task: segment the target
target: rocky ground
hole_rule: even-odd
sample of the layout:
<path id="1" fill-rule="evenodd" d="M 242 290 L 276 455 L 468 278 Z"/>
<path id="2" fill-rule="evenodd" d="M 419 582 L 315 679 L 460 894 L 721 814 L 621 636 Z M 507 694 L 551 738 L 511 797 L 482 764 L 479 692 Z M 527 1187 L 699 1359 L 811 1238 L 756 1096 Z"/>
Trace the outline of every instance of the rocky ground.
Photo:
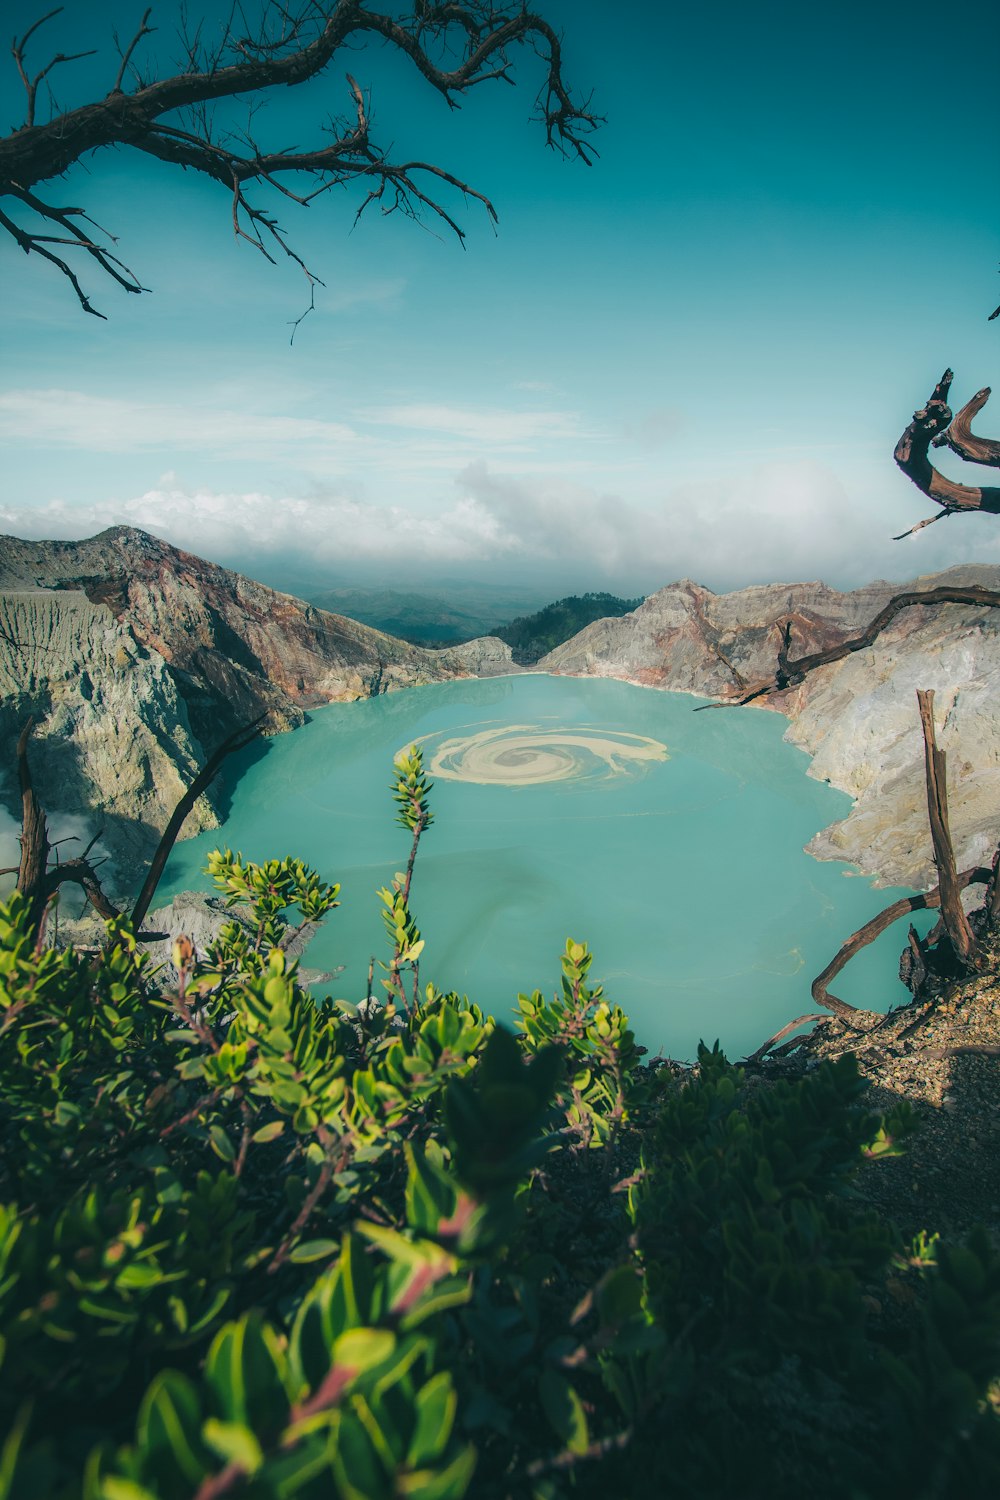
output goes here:
<path id="1" fill-rule="evenodd" d="M 913 1002 L 884 1016 L 859 1011 L 853 1030 L 834 1017 L 819 1024 L 801 1047 L 760 1067 L 761 1080 L 813 1066 L 821 1060 L 854 1051 L 867 1086 L 865 1101 L 874 1112 L 888 1113 L 903 1099 L 913 1107 L 917 1126 L 901 1157 L 875 1160 L 863 1166 L 858 1185 L 864 1196 L 908 1238 L 923 1230 L 939 1232 L 946 1241 L 960 1240 L 976 1223 L 985 1226 L 1000 1244 L 1000 944 L 987 975 L 948 986 L 936 1002 Z"/>

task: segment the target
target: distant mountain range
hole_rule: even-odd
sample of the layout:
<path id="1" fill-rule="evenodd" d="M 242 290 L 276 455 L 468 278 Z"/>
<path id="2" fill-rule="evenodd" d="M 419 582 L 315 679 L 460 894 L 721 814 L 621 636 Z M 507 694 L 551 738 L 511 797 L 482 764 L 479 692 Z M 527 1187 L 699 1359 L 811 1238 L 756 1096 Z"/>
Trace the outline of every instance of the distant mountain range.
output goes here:
<path id="1" fill-rule="evenodd" d="M 526 617 L 520 617 L 507 624 L 494 629 L 491 633 L 511 646 L 514 662 L 525 665 L 537 663 L 542 657 L 575 636 L 588 625 L 598 620 L 624 616 L 642 604 L 644 598 L 624 599 L 607 593 L 589 592 L 582 595 L 563 598 Z"/>
<path id="2" fill-rule="evenodd" d="M 564 598 L 522 614 L 526 598 L 533 607 L 538 597 L 512 589 L 467 584 L 434 594 L 359 586 L 307 591 L 304 597 L 321 608 L 336 612 L 415 645 L 432 648 L 464 643 L 487 634 L 511 645 L 514 662 L 528 666 L 595 620 L 625 614 L 642 603 L 642 596 L 627 600 L 608 593 L 591 592 Z"/>
<path id="3" fill-rule="evenodd" d="M 540 596 L 536 591 L 495 585 L 456 583 L 416 592 L 389 587 L 361 586 L 305 587 L 300 590 L 302 597 L 322 609 L 338 613 L 416 645 L 432 648 L 459 644 L 481 636 L 495 634 L 498 627 L 547 603 L 547 596 Z"/>

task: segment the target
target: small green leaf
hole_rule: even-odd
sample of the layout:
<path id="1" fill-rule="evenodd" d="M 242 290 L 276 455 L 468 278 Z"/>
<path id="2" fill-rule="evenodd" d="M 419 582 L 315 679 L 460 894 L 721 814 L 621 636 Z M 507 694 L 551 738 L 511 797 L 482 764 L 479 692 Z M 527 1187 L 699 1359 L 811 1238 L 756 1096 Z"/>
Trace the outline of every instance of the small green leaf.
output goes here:
<path id="1" fill-rule="evenodd" d="M 196 1487 L 206 1473 L 206 1464 L 200 1441 L 200 1416 L 198 1395 L 195 1388 L 187 1378 L 176 1371 L 166 1370 L 155 1376 L 142 1401 L 137 1420 L 137 1435 L 148 1468 L 173 1489 L 179 1479 Z"/>
<path id="2" fill-rule="evenodd" d="M 539 1389 L 544 1411 L 552 1427 L 560 1439 L 572 1453 L 581 1454 L 586 1451 L 589 1441 L 587 1422 L 580 1398 L 566 1377 L 553 1369 L 546 1369 L 540 1378 Z"/>
<path id="3" fill-rule="evenodd" d="M 407 1454 L 407 1465 L 412 1468 L 418 1468 L 437 1459 L 446 1448 L 450 1437 L 457 1405 L 457 1398 L 449 1371 L 442 1371 L 425 1384 L 416 1395 L 417 1420 Z"/>
<path id="4" fill-rule="evenodd" d="M 389 1330 L 369 1328 L 350 1329 L 335 1340 L 332 1353 L 333 1363 L 359 1372 L 370 1369 L 380 1364 L 391 1356 L 396 1346 L 395 1335 Z"/>
<path id="5" fill-rule="evenodd" d="M 217 1155 L 224 1161 L 231 1162 L 236 1159 L 236 1149 L 224 1129 L 219 1124 L 212 1124 L 209 1129 L 210 1144 Z"/>
<path id="6" fill-rule="evenodd" d="M 203 1436 L 206 1443 L 225 1461 L 236 1465 L 248 1475 L 253 1475 L 263 1462 L 263 1456 L 259 1442 L 253 1432 L 244 1424 L 220 1421 L 214 1418 L 208 1418 L 203 1427 Z"/>
<path id="7" fill-rule="evenodd" d="M 597 1288 L 597 1300 L 601 1321 L 605 1324 L 618 1324 L 637 1314 L 641 1308 L 642 1289 L 639 1277 L 631 1266 L 619 1266 L 606 1275 Z"/>
<path id="8" fill-rule="evenodd" d="M 339 1247 L 338 1242 L 328 1238 L 321 1238 L 300 1243 L 290 1253 L 289 1260 L 298 1263 L 306 1263 L 330 1257 L 338 1251 Z"/>

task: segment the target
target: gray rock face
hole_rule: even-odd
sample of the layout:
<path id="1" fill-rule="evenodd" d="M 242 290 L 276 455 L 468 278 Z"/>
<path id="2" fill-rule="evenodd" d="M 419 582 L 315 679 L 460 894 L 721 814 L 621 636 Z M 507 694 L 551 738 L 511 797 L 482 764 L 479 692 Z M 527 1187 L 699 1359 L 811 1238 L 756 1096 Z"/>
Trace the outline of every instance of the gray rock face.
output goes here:
<path id="1" fill-rule="evenodd" d="M 214 748 L 236 728 L 264 715 L 266 733 L 300 725 L 310 707 L 398 690 L 406 686 L 512 669 L 509 648 L 493 638 L 442 651 L 422 650 L 340 616 L 332 615 L 170 546 L 140 531 L 120 526 L 82 542 L 32 542 L 0 537 L 0 765 L 12 768 L 15 737 L 30 714 L 36 721 L 32 762 L 40 796 L 49 810 L 89 814 L 114 854 L 118 886 L 128 888 L 150 855 L 180 794 Z M 216 785 L 202 798 L 184 825 L 183 837 L 218 824 L 224 800 Z M 6 797 L 14 810 L 9 772 Z"/>
<path id="2" fill-rule="evenodd" d="M 988 862 L 1000 839 L 1000 610 L 960 605 L 905 610 L 871 647 L 811 673 L 798 689 L 774 696 L 760 706 L 784 712 L 792 720 L 786 737 L 814 756 L 809 773 L 847 791 L 857 800 L 848 818 L 817 834 L 808 847 L 817 857 L 849 860 L 882 883 L 925 887 L 935 883 L 927 821 L 916 688 L 935 688 L 939 746 L 947 752 L 952 834 L 960 867 Z M 792 660 L 859 634 L 891 597 L 907 589 L 973 585 L 1000 590 L 1000 567 L 960 567 L 907 584 L 878 583 L 842 594 L 819 583 L 757 587 L 719 596 L 686 580 L 659 591 L 629 616 L 595 623 L 541 660 L 539 669 L 576 675 L 611 676 L 643 685 L 725 699 L 738 695 L 740 683 L 773 674 L 781 623 L 793 620 Z"/>
<path id="3" fill-rule="evenodd" d="M 90 813 L 94 831 L 105 828 L 104 843 L 114 851 L 115 876 L 125 878 L 150 854 L 177 801 L 200 765 L 205 752 L 191 725 L 187 704 L 163 657 L 142 647 L 127 621 L 117 621 L 106 606 L 92 604 L 82 592 L 0 594 L 0 742 L 10 792 L 15 782 L 14 743 L 29 714 L 36 718 L 30 757 L 36 789 L 49 814 Z M 185 837 L 219 824 L 217 804 L 203 796 L 183 827 Z"/>

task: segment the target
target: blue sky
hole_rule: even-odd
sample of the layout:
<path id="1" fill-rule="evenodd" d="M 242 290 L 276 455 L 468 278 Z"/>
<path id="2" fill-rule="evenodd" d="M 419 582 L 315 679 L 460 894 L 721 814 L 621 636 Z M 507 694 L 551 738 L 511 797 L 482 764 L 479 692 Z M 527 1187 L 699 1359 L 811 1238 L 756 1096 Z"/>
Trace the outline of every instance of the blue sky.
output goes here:
<path id="1" fill-rule="evenodd" d="M 777 579 L 822 577 L 839 586 L 927 572 L 960 560 L 1000 562 L 996 518 L 954 518 L 901 543 L 889 539 L 934 509 L 894 468 L 894 440 L 950 363 L 959 402 L 993 379 L 998 357 L 997 196 L 996 7 L 972 5 L 959 36 L 930 3 L 676 7 L 657 3 L 539 0 L 538 9 L 565 30 L 566 74 L 607 119 L 590 169 L 551 153 L 529 117 L 540 73 L 530 56 L 518 60 L 519 89 L 485 86 L 452 114 L 408 66 L 375 50 L 353 53 L 303 90 L 285 91 L 255 123 L 262 140 L 310 144 L 325 113 L 347 108 L 346 69 L 370 90 L 375 133 L 404 155 L 436 161 L 490 196 L 500 216 L 496 232 L 478 205 L 451 201 L 467 233 L 466 249 L 400 218 L 369 214 L 352 230 L 355 198 L 336 191 L 307 210 L 280 207 L 291 241 L 326 284 L 290 348 L 289 325 L 309 301 L 302 275 L 290 263 L 272 267 L 234 236 L 223 190 L 126 151 L 94 157 L 49 191 L 53 201 L 78 202 L 120 237 L 120 253 L 153 293 L 131 298 L 87 272 L 84 281 L 109 322 L 83 316 L 63 280 L 5 243 L 0 268 L 7 289 L 0 415 L 5 470 L 0 529 L 26 536 L 82 536 L 123 520 L 280 585 L 357 579 L 429 584 L 442 575 L 638 593 L 687 574 L 717 589 Z M 131 34 L 143 5 L 71 5 L 36 36 L 37 57 L 97 45 L 101 55 L 53 74 L 59 104 L 70 107 L 111 84 L 116 65 L 111 33 Z M 178 5 L 160 0 L 146 57 L 171 61 Z M 978 425 L 996 435 L 1000 416 L 988 408 Z M 45 9 L 17 3 L 24 27 Z"/>

